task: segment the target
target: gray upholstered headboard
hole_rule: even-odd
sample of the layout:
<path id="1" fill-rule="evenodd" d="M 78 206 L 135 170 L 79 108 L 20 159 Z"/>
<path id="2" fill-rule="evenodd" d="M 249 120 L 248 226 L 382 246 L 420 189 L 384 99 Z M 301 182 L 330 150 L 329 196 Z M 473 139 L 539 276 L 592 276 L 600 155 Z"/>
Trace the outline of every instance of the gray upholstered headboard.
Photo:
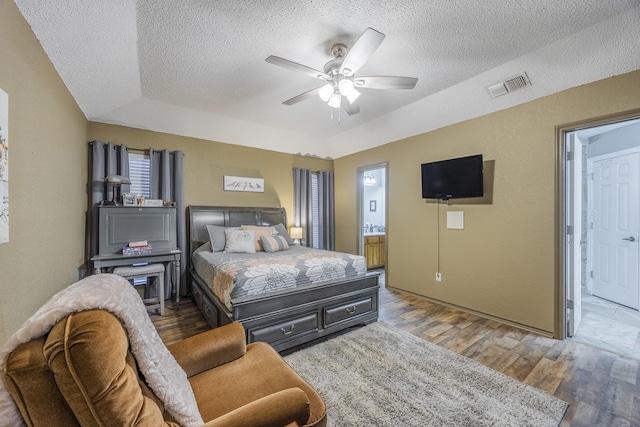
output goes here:
<path id="1" fill-rule="evenodd" d="M 205 225 L 231 226 L 230 227 L 245 225 L 257 225 L 261 226 L 274 225 L 281 223 L 287 228 L 286 212 L 284 208 L 258 207 L 226 207 L 204 206 L 190 206 L 187 208 L 189 221 L 188 226 L 188 239 L 189 245 L 188 250 L 189 262 L 193 251 L 209 240 L 209 236 Z"/>

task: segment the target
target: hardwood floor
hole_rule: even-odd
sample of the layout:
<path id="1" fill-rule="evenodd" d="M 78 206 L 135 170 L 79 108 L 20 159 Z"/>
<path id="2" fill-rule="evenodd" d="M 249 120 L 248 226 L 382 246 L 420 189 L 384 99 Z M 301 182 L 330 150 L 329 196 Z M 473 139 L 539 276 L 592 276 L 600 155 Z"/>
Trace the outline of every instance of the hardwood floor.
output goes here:
<path id="1" fill-rule="evenodd" d="M 164 315 L 151 314 L 151 318 L 163 342 L 167 345 L 210 329 L 205 319 L 193 301 L 188 297 L 182 297 L 180 303 L 180 309 L 176 310 L 175 302 L 167 300 L 165 303 Z"/>
<path id="2" fill-rule="evenodd" d="M 504 324 L 430 302 L 420 297 L 399 291 L 380 288 L 380 320 L 409 332 L 421 338 L 470 358 L 523 382 L 546 391 L 564 400 L 570 405 L 560 425 L 564 426 L 640 426 L 640 361 L 619 355 L 571 340 L 560 341 L 551 339 Z M 167 344 L 209 329 L 206 322 L 192 301 L 186 298 L 181 303 L 180 312 L 174 309 L 173 303 L 169 303 L 164 316 L 151 315 L 163 341 Z"/>

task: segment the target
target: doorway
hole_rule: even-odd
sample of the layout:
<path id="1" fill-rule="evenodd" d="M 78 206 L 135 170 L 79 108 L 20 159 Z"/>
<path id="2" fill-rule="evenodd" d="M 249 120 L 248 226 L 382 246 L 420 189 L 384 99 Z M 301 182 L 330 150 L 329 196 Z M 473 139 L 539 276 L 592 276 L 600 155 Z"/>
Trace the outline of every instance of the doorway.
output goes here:
<path id="1" fill-rule="evenodd" d="M 367 264 L 367 270 L 380 270 L 384 273 L 386 269 L 387 249 L 386 243 L 387 237 L 387 195 L 388 163 L 383 163 L 364 167 L 358 169 L 358 210 L 359 214 L 358 225 L 358 242 L 359 254 L 365 256 Z"/>
<path id="2" fill-rule="evenodd" d="M 640 265 L 638 239 L 640 220 L 638 213 L 640 190 L 640 118 L 636 117 L 562 131 L 564 154 L 564 262 L 563 308 L 565 332 L 561 337 L 571 338 L 631 357 L 640 358 L 640 342 L 637 337 L 640 332 Z"/>

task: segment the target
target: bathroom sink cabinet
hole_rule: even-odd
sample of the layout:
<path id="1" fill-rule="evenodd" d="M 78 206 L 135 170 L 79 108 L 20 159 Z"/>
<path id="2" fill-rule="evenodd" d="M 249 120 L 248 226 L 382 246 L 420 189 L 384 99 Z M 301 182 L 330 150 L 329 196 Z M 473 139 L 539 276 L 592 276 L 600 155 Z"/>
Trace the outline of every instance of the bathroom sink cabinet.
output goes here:
<path id="1" fill-rule="evenodd" d="M 367 269 L 371 269 L 380 268 L 385 266 L 386 240 L 385 235 L 376 235 L 372 236 L 364 236 L 364 253 L 367 263 Z"/>

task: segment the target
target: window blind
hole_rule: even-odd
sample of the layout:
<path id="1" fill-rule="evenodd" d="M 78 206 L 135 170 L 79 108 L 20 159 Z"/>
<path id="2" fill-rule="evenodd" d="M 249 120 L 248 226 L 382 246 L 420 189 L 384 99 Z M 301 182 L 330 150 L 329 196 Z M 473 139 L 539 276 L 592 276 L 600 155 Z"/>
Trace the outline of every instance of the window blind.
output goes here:
<path id="1" fill-rule="evenodd" d="M 133 153 L 129 152 L 129 178 L 131 182 L 130 188 L 130 192 L 145 197 L 145 199 L 150 199 L 150 159 L 148 154 Z M 134 286 L 146 285 L 147 281 L 146 277 L 133 278 Z M 145 265 L 146 263 L 134 264 L 135 265 Z M 145 297 L 149 297 L 147 294 Z"/>
<path id="2" fill-rule="evenodd" d="M 150 160 L 148 154 L 133 153 L 129 152 L 129 177 L 131 181 L 130 192 L 143 196 L 148 200 L 150 197 Z"/>
<path id="3" fill-rule="evenodd" d="M 319 209 L 318 174 L 313 172 L 312 177 L 312 241 L 310 246 L 314 248 L 319 248 L 320 239 L 319 234 Z"/>

